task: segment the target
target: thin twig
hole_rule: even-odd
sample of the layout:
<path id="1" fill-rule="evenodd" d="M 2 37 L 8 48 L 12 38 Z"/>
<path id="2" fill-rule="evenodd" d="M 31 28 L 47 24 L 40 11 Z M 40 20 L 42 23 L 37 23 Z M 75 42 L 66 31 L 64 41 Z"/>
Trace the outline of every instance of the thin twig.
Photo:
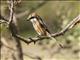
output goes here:
<path id="1" fill-rule="evenodd" d="M 30 13 L 34 12 L 48 2 L 44 0 L 44 1 L 41 2 L 34 8 L 29 9 L 16 15 L 16 18 L 21 18 L 21 17 L 25 16 L 25 15 L 28 16 Z M 3 18 L 3 15 L 2 18 L 0 18 L 0 19 L 2 19 L 7 21 L 11 21 L 11 18 L 10 19 L 9 18 L 6 18 L 5 19 Z M 12 11 L 12 13 L 10 13 L 12 15 L 13 14 L 13 10 L 11 10 Z M 9 6 L 9 9 L 10 9 L 10 6 Z M 18 2 L 18 1 L 15 1 Z M 1 15 L 0 16 L 1 16 Z M 9 19 L 9 20 L 8 20 Z"/>
<path id="2" fill-rule="evenodd" d="M 69 23 L 68 23 L 66 27 L 64 28 L 59 32 L 52 34 L 53 37 L 56 37 L 62 35 L 66 32 L 72 28 L 77 24 L 80 23 L 80 14 L 75 18 Z"/>
<path id="3" fill-rule="evenodd" d="M 14 0 L 9 1 L 10 5 L 9 4 L 10 16 L 8 24 L 11 24 L 9 23 L 13 20 L 13 16 L 14 12 L 13 14 L 14 8 Z"/>
<path id="4" fill-rule="evenodd" d="M 8 22 L 8 19 L 7 19 L 0 14 L 0 19 L 4 20 L 6 22 Z M 0 20 L 0 21 L 1 21 L 2 20 Z"/>

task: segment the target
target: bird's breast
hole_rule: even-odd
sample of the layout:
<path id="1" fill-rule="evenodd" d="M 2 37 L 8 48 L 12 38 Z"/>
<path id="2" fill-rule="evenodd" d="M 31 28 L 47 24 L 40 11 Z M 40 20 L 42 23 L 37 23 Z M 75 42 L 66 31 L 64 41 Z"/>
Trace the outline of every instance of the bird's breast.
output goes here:
<path id="1" fill-rule="evenodd" d="M 30 21 L 32 22 L 34 28 L 39 35 L 43 35 L 44 34 L 44 30 L 41 25 L 39 21 L 36 19 Z"/>

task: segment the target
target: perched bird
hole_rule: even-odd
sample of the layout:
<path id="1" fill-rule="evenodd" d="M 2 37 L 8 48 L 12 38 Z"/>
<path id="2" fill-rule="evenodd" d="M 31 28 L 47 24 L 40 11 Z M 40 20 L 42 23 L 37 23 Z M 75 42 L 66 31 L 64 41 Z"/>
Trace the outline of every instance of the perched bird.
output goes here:
<path id="1" fill-rule="evenodd" d="M 57 40 L 55 38 L 51 36 L 51 34 L 46 25 L 40 16 L 35 13 L 33 13 L 28 16 L 27 21 L 31 21 L 32 24 L 35 30 L 38 34 L 40 36 L 47 36 L 51 38 L 53 40 Z"/>
<path id="2" fill-rule="evenodd" d="M 26 19 L 29 21 L 31 21 L 35 30 L 38 34 L 38 35 L 43 36 L 49 36 L 51 34 L 49 30 L 48 31 L 47 27 L 43 21 L 40 16 L 39 16 L 35 13 L 30 14 L 32 15 L 28 15 L 30 16 Z"/>

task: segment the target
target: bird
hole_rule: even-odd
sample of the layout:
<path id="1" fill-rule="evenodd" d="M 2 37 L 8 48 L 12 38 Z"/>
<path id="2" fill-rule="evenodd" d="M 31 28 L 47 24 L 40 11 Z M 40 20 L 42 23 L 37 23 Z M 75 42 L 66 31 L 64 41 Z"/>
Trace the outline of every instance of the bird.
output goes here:
<path id="1" fill-rule="evenodd" d="M 38 34 L 40 36 L 47 36 L 51 38 L 53 40 L 57 40 L 55 38 L 51 36 L 51 32 L 50 32 L 42 18 L 36 13 L 34 12 L 32 13 L 28 16 L 27 21 L 30 21 L 32 24 L 35 30 Z M 60 46 L 62 45 L 60 44 L 59 44 Z"/>

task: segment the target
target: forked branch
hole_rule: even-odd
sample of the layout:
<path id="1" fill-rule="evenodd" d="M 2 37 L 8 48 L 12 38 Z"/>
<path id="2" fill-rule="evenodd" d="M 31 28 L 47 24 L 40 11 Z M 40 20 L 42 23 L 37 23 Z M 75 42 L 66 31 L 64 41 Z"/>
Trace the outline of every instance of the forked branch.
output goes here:
<path id="1" fill-rule="evenodd" d="M 71 21 L 68 25 L 59 32 L 52 34 L 51 33 L 52 37 L 57 37 L 62 35 L 66 33 L 64 32 L 66 32 L 72 28 L 77 24 L 80 23 L 80 15 L 79 15 Z M 15 37 L 16 37 L 21 40 L 28 44 L 32 42 L 37 43 L 35 42 L 39 41 L 46 39 L 48 39 L 50 38 L 46 36 L 42 36 L 31 38 L 27 38 L 27 39 L 21 36 L 16 34 Z"/>
<path id="2" fill-rule="evenodd" d="M 80 14 L 75 18 L 68 24 L 66 24 L 68 25 L 59 32 L 51 34 L 53 38 L 54 37 L 57 37 L 62 35 L 66 33 L 64 32 L 66 32 L 72 28 L 77 24 L 80 23 Z M 30 44 L 32 42 L 37 43 L 35 42 L 39 41 L 46 39 L 49 39 L 49 37 L 45 36 L 40 36 L 32 38 L 25 38 L 21 36 L 18 34 L 14 34 L 15 37 L 23 41 L 28 44 Z M 13 30 L 15 29 L 10 29 Z M 11 28 L 11 27 L 10 26 L 10 28 Z M 16 27 L 15 26 L 15 28 L 16 28 Z M 13 33 L 13 32 L 12 31 L 12 33 Z"/>

